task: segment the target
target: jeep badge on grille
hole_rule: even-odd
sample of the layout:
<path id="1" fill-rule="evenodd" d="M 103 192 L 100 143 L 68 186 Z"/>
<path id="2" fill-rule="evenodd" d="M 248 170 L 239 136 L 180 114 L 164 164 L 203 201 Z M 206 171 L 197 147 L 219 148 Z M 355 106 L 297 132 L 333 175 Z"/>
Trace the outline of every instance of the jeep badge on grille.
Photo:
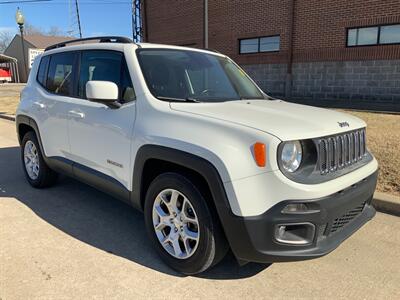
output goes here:
<path id="1" fill-rule="evenodd" d="M 349 123 L 347 122 L 337 122 L 340 127 L 349 127 Z"/>

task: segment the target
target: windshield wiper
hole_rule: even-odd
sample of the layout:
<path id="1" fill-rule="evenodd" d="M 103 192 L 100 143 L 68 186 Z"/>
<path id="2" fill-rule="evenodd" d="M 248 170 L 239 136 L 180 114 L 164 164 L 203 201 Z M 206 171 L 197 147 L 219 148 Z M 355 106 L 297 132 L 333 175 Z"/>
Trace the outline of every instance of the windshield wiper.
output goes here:
<path id="1" fill-rule="evenodd" d="M 161 100 L 166 100 L 172 102 L 187 102 L 196 103 L 200 103 L 202 102 L 194 98 L 189 97 L 185 98 L 177 98 L 171 97 L 157 96 L 155 97 Z"/>

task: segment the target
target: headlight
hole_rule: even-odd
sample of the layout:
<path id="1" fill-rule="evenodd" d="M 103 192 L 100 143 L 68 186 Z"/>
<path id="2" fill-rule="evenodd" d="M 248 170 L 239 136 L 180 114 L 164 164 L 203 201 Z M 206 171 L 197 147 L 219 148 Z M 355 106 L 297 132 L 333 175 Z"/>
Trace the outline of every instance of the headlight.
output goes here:
<path id="1" fill-rule="evenodd" d="M 284 145 L 282 149 L 281 156 L 281 160 L 283 168 L 287 171 L 291 173 L 295 172 L 299 167 L 301 163 L 302 159 L 302 146 L 300 142 L 298 141 L 293 141 L 289 142 L 286 142 Z"/>

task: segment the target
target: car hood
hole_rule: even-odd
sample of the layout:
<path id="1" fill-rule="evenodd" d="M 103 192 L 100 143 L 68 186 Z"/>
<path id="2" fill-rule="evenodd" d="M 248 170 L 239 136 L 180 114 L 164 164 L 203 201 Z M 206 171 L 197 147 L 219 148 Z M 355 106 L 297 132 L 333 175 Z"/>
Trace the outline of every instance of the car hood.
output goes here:
<path id="1" fill-rule="evenodd" d="M 291 103 L 280 100 L 242 100 L 238 101 L 230 101 L 215 103 L 178 103 L 172 102 L 170 105 L 173 110 L 200 115 L 233 123 L 256 129 L 274 135 L 283 141 L 312 138 L 335 134 L 364 127 L 366 126 L 365 122 L 358 118 L 341 112 L 309 106 Z"/>

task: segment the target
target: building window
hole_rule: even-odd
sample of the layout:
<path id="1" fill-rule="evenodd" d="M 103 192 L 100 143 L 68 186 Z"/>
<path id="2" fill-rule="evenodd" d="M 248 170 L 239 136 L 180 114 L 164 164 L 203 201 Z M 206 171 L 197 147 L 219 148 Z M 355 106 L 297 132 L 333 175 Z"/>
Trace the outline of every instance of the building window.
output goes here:
<path id="1" fill-rule="evenodd" d="M 243 39 L 239 40 L 240 46 L 240 54 L 254 53 L 265 52 L 272 52 L 279 51 L 280 47 L 280 36 L 278 35 L 276 36 L 262 37 L 247 39 Z"/>
<path id="2" fill-rule="evenodd" d="M 347 46 L 351 47 L 356 46 L 363 46 L 385 44 L 393 44 L 400 43 L 400 23 L 395 25 L 388 25 L 369 27 L 354 28 L 348 29 L 347 38 Z"/>
<path id="3" fill-rule="evenodd" d="M 393 25 L 381 26 L 380 29 L 380 43 L 383 44 L 387 44 L 400 43 L 400 24 L 396 24 L 398 25 Z"/>

